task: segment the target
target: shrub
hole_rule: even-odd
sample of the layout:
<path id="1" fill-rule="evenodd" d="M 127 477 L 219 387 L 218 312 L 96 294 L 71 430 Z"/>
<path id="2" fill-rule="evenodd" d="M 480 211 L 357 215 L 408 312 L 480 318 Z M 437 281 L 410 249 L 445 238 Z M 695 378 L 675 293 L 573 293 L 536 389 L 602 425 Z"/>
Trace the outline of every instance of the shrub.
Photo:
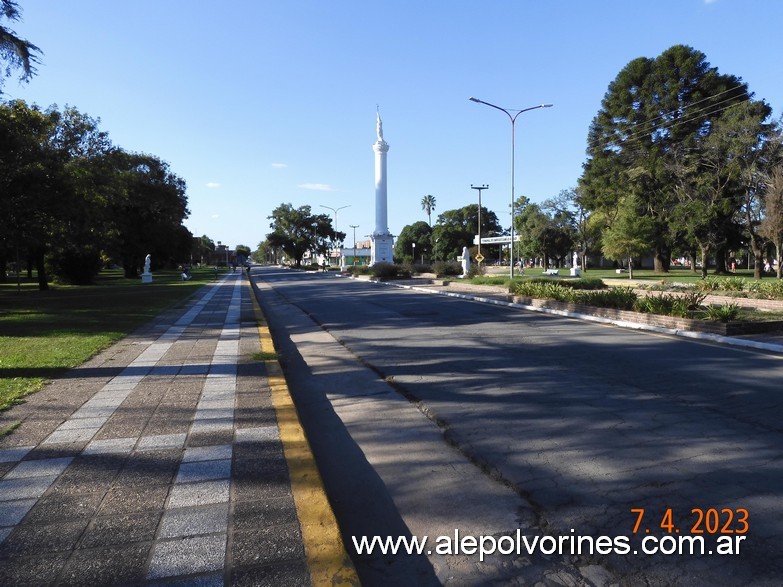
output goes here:
<path id="1" fill-rule="evenodd" d="M 436 261 L 432 267 L 434 273 L 439 276 L 458 276 L 462 274 L 462 269 L 461 264 L 453 261 L 446 262 L 442 261 Z"/>
<path id="2" fill-rule="evenodd" d="M 579 278 L 574 280 L 564 280 L 561 284 L 572 289 L 585 290 L 599 290 L 608 288 L 601 278 Z"/>
<path id="3" fill-rule="evenodd" d="M 371 267 L 367 265 L 356 265 L 354 266 L 348 266 L 347 272 L 352 275 L 371 275 Z"/>
<path id="4" fill-rule="evenodd" d="M 746 281 L 743 277 L 727 277 L 720 280 L 720 289 L 726 291 L 742 291 L 745 287 Z"/>
<path id="5" fill-rule="evenodd" d="M 690 317 L 692 311 L 698 307 L 698 303 L 693 308 L 693 301 L 700 297 L 703 299 L 703 294 L 697 294 L 696 298 L 689 296 L 682 297 L 669 294 L 660 294 L 655 296 L 649 296 L 636 300 L 634 307 L 635 310 L 641 312 L 661 315 L 681 317 L 685 318 Z"/>
<path id="6" fill-rule="evenodd" d="M 473 278 L 485 275 L 486 271 L 486 266 L 476 263 L 471 263 L 471 264 L 465 277 L 469 279 L 473 279 Z"/>
<path id="7" fill-rule="evenodd" d="M 629 287 L 610 288 L 605 291 L 580 291 L 574 292 L 573 301 L 576 303 L 623 310 L 632 310 L 638 297 L 636 293 Z"/>
<path id="8" fill-rule="evenodd" d="M 583 290 L 604 289 L 607 287 L 600 278 L 589 278 L 567 279 L 562 280 L 544 277 L 535 277 L 527 280 L 530 283 L 556 283 L 566 288 Z"/>
<path id="9" fill-rule="evenodd" d="M 771 281 L 757 281 L 751 282 L 748 286 L 748 290 L 757 294 L 761 297 L 768 299 L 783 299 L 783 280 L 776 279 Z"/>
<path id="10" fill-rule="evenodd" d="M 707 292 L 711 292 L 720 289 L 720 284 L 721 280 L 719 278 L 712 276 L 708 276 L 703 279 L 695 283 L 695 287 L 700 291 Z"/>
<path id="11" fill-rule="evenodd" d="M 381 262 L 374 264 L 371 268 L 371 275 L 382 280 L 386 279 L 405 278 L 411 277 L 410 268 L 390 263 Z"/>
<path id="12" fill-rule="evenodd" d="M 413 274 L 432 273 L 433 269 L 431 265 L 427 264 L 415 264 L 415 263 L 411 265 L 411 270 Z"/>
<path id="13" fill-rule="evenodd" d="M 703 310 L 703 318 L 707 320 L 723 322 L 728 322 L 738 318 L 740 311 L 740 307 L 736 304 L 730 303 L 726 303 L 720 306 L 706 306 Z"/>

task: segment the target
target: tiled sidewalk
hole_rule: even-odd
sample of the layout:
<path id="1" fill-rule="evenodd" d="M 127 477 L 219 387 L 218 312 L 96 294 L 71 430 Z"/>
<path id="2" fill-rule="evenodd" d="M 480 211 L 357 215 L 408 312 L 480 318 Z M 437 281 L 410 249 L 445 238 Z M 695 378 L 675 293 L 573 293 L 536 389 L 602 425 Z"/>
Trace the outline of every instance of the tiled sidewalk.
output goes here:
<path id="1" fill-rule="evenodd" d="M 129 337 L 0 416 L 0 428 L 21 420 L 22 424 L 0 443 L 0 585 L 110 585 L 119 584 L 190 585 L 310 585 L 310 575 L 277 423 L 263 363 L 252 358 L 260 349 L 250 289 L 241 271 L 208 286 L 187 307 L 164 315 L 145 331 Z"/>

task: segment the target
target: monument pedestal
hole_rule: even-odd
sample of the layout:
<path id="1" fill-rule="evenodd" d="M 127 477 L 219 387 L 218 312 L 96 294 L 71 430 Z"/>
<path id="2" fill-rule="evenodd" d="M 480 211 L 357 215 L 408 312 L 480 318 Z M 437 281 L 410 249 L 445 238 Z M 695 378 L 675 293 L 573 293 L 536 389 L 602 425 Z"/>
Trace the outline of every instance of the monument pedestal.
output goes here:
<path id="1" fill-rule="evenodd" d="M 570 276 L 575 277 L 579 277 L 581 276 L 581 272 L 580 268 L 571 268 L 570 271 Z"/>
<path id="2" fill-rule="evenodd" d="M 142 281 L 143 285 L 145 283 L 152 283 L 153 279 L 152 274 L 148 272 L 144 272 L 141 276 Z"/>
<path id="3" fill-rule="evenodd" d="M 394 237 L 390 234 L 373 234 L 371 237 L 371 265 L 381 262 L 393 263 L 393 247 Z"/>

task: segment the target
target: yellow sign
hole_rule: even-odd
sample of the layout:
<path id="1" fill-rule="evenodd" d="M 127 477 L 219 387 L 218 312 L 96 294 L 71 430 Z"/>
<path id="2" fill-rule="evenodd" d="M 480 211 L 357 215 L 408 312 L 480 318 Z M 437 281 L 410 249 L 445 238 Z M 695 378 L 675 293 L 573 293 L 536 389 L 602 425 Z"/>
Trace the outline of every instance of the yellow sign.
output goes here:
<path id="1" fill-rule="evenodd" d="M 476 261 L 479 263 L 484 262 L 482 261 L 486 258 L 481 254 L 480 253 L 475 256 Z"/>

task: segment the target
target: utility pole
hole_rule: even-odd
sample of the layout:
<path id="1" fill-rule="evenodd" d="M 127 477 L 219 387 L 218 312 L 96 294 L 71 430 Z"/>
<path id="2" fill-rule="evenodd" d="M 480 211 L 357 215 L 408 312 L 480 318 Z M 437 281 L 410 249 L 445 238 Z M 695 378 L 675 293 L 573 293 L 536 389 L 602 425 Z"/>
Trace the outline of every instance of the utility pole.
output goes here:
<path id="1" fill-rule="evenodd" d="M 489 189 L 489 185 L 475 186 L 471 183 L 471 188 L 477 190 L 479 195 L 478 198 L 478 253 L 476 259 L 479 265 L 479 269 L 484 258 L 481 252 L 481 209 L 482 205 L 481 202 L 482 190 Z"/>
<path id="2" fill-rule="evenodd" d="M 356 263 L 356 229 L 361 225 L 349 225 L 353 230 L 353 264 L 355 267 Z"/>

